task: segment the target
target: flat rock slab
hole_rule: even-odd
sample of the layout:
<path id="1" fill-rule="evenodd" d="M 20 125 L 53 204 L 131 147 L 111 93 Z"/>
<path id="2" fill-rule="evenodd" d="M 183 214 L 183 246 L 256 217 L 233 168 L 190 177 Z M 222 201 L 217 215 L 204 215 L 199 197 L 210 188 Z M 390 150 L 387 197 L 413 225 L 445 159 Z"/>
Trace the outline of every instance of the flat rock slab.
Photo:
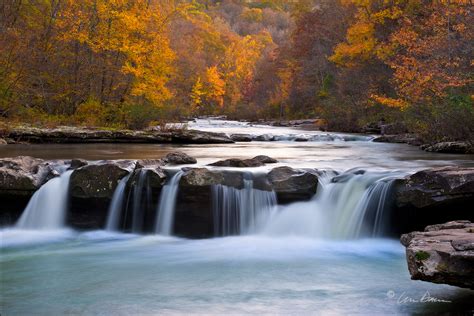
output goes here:
<path id="1" fill-rule="evenodd" d="M 413 280 L 422 280 L 437 283 L 442 283 L 467 288 L 474 289 L 474 224 L 469 221 L 453 221 L 443 224 L 427 226 L 424 232 L 412 232 L 401 236 L 401 242 L 406 248 L 406 254 L 409 271 Z"/>
<path id="2" fill-rule="evenodd" d="M 398 206 L 412 205 L 417 208 L 422 208 L 442 204 L 446 205 L 451 202 L 458 200 L 471 200 L 474 196 L 474 168 L 447 167 L 441 168 L 433 168 L 420 171 L 405 178 L 397 188 L 396 198 L 396 202 Z"/>
<path id="3" fill-rule="evenodd" d="M 5 136 L 15 142 L 44 143 L 170 143 L 193 144 L 210 144 L 231 143 L 235 142 L 224 134 L 191 130 L 161 131 L 104 130 L 80 128 L 78 127 L 60 127 L 52 129 L 48 129 L 28 127 L 20 127 L 9 130 Z"/>

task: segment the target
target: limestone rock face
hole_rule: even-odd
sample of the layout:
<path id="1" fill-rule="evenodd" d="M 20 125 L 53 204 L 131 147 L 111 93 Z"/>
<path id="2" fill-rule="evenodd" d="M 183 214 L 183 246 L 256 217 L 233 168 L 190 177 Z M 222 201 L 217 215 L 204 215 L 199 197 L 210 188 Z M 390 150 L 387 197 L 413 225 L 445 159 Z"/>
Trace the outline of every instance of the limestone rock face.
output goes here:
<path id="1" fill-rule="evenodd" d="M 422 280 L 437 283 L 442 283 L 467 288 L 474 289 L 474 224 L 469 221 L 453 221 L 447 223 L 427 226 L 424 232 L 413 232 L 402 235 L 401 242 L 406 248 L 406 254 L 409 271 L 413 280 Z"/>
<path id="2" fill-rule="evenodd" d="M 198 162 L 195 158 L 190 156 L 185 153 L 181 152 L 173 152 L 167 154 L 164 159 L 165 162 L 171 164 L 177 165 L 184 164 L 194 164 Z"/>
<path id="3" fill-rule="evenodd" d="M 114 161 L 103 161 L 96 164 L 91 164 L 75 170 L 72 174 L 70 180 L 70 184 L 71 196 L 79 198 L 106 198 L 110 199 L 112 197 L 116 187 L 120 180 L 134 170 L 136 165 L 136 161 L 128 160 L 116 160 Z"/>
<path id="4" fill-rule="evenodd" d="M 278 167 L 271 170 L 268 175 L 268 180 L 272 189 L 276 192 L 280 203 L 285 203 L 310 199 L 316 192 L 318 183 L 318 176 L 314 173 L 304 170 L 300 170 L 289 167 Z"/>
<path id="5" fill-rule="evenodd" d="M 474 168 L 446 167 L 442 168 L 434 168 L 421 171 L 414 174 L 404 179 L 397 191 L 396 202 L 398 206 L 412 205 L 417 208 L 421 208 L 444 204 L 448 205 L 449 203 L 457 201 L 468 201 L 474 199 Z"/>
<path id="6" fill-rule="evenodd" d="M 20 157 L 1 159 L 0 162 L 0 193 L 20 194 L 30 194 L 51 178 L 59 175 L 60 174 L 53 169 L 55 163 L 60 164 L 65 162 L 57 161 L 47 161 L 27 156 L 18 156 Z"/>

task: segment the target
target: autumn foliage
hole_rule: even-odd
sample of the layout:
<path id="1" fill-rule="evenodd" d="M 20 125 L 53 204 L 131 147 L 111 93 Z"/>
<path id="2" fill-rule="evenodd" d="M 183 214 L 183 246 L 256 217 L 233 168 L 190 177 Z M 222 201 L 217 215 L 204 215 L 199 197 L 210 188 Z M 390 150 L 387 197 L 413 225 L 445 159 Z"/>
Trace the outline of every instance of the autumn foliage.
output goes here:
<path id="1" fill-rule="evenodd" d="M 153 121 L 199 115 L 224 114 L 234 118 L 276 118 L 285 119 L 311 116 L 324 118 L 332 129 L 356 131 L 371 121 L 404 122 L 408 130 L 420 133 L 427 139 L 472 139 L 474 131 L 473 88 L 474 44 L 474 11 L 472 1 L 466 0 L 260 0 L 11 0 L 0 3 L 0 115 L 7 121 L 24 121 L 36 124 L 79 124 L 97 126 L 143 128 Z"/>

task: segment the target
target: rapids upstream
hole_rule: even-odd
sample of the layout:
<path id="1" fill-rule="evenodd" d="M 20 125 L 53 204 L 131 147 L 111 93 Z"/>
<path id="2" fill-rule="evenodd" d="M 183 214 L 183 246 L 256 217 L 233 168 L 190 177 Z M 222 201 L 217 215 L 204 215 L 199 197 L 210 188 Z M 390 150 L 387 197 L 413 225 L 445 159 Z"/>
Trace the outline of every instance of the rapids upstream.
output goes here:
<path id="1" fill-rule="evenodd" d="M 279 165 L 316 168 L 320 170 L 318 192 L 308 201 L 278 206 L 275 192 L 257 189 L 254 182 L 259 173 L 266 172 L 265 168 L 245 169 L 243 188 L 214 185 L 211 189 L 214 238 L 194 240 L 173 236 L 174 213 L 182 172 L 178 167 L 166 170 L 169 175 L 159 197 L 152 196 L 145 168 L 137 175 L 133 187 L 126 188 L 131 174 L 120 180 L 110 203 L 107 221 L 103 230 L 79 232 L 67 227 L 64 220 L 68 213 L 68 184 L 71 171 L 59 170 L 61 176 L 50 180 L 35 193 L 16 225 L 1 229 L 1 281 L 0 315 L 49 315 L 66 314 L 97 315 L 164 314 L 405 314 L 468 313 L 474 309 L 474 291 L 410 280 L 403 249 L 398 240 L 386 238 L 391 229 L 388 216 L 393 184 L 399 178 L 423 168 L 449 165 L 474 166 L 472 156 L 429 154 L 409 145 L 372 143 L 367 136 L 325 133 L 273 127 L 252 126 L 246 123 L 214 121 L 196 121 L 190 128 L 231 133 L 273 134 L 279 137 L 278 141 L 178 147 L 183 151 L 196 157 L 199 167 L 223 158 L 266 155 L 279 159 Z M 44 158 L 129 159 L 158 158 L 177 148 L 169 145 L 77 145 L 14 145 L 0 148 L 0 156 L 27 155 Z M 303 133 L 311 140 L 303 143 L 293 141 Z M 146 220 L 152 222 L 153 230 L 144 230 Z"/>

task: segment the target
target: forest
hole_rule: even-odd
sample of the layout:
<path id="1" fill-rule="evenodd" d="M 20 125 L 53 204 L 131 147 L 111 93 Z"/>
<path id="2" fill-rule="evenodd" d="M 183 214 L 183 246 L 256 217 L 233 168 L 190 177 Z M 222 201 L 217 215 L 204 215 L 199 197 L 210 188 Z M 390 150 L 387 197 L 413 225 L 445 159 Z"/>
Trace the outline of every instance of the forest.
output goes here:
<path id="1" fill-rule="evenodd" d="M 224 115 L 237 120 L 321 118 L 328 130 L 358 132 L 368 125 L 380 122 L 392 124 L 401 130 L 416 133 L 428 141 L 457 140 L 474 141 L 474 4 L 471 0 L 109 0 L 9 0 L 0 2 L 0 120 L 5 124 L 31 124 L 37 126 L 76 125 L 138 129 L 184 118 L 205 115 Z"/>

